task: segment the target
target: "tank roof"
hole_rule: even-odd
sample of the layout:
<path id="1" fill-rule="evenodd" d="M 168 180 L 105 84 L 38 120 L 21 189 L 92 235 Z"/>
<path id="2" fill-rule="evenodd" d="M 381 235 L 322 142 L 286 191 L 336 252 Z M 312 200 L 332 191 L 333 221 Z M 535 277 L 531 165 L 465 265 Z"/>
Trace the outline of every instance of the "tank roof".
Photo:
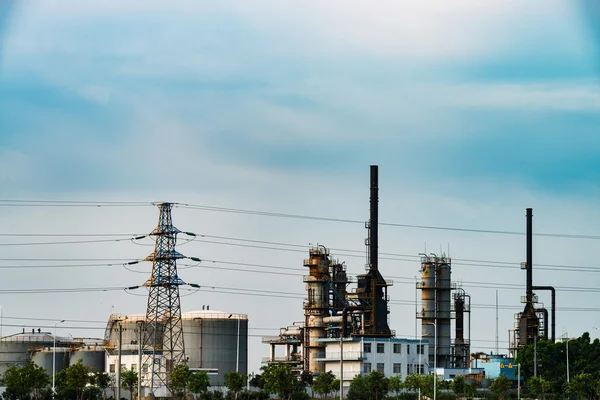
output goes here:
<path id="1" fill-rule="evenodd" d="M 197 311 L 182 312 L 182 320 L 191 320 L 200 318 L 205 319 L 221 319 L 248 320 L 247 314 L 243 314 L 231 313 L 221 311 L 211 310 L 201 310 Z M 130 322 L 144 321 L 146 317 L 146 313 L 142 314 L 133 314 L 129 315 L 117 314 L 112 314 L 110 317 L 111 320 L 132 321 Z"/>

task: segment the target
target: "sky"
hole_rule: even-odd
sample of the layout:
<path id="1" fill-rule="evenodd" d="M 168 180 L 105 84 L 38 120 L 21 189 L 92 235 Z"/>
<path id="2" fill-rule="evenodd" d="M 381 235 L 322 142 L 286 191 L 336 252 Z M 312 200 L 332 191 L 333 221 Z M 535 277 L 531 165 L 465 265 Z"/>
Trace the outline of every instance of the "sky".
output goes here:
<path id="1" fill-rule="evenodd" d="M 142 259 L 153 250 L 151 240 L 129 241 L 130 236 L 152 231 L 159 215 L 153 202 L 164 201 L 203 206 L 173 208 L 173 222 L 179 229 L 205 236 L 190 242 L 181 239 L 180 253 L 210 261 L 180 263 L 181 279 L 204 286 L 199 292 L 182 291 L 182 310 L 210 309 L 248 314 L 250 323 L 250 370 L 257 371 L 268 349 L 259 339 L 303 318 L 303 262 L 311 245 L 324 244 L 355 275 L 364 271 L 365 222 L 369 215 L 369 164 L 379 165 L 381 223 L 430 227 L 380 226 L 381 274 L 392 280 L 390 325 L 401 338 L 415 336 L 415 281 L 419 268 L 419 252 L 451 253 L 453 279 L 472 295 L 472 351 L 496 351 L 496 289 L 498 293 L 498 348 L 503 353 L 524 291 L 525 275 L 518 265 L 525 260 L 525 208 L 533 207 L 535 234 L 559 234 L 534 237 L 534 284 L 557 286 L 557 333 L 574 337 L 586 332 L 597 338 L 600 264 L 592 254 L 599 241 L 600 143 L 600 8 L 593 1 L 386 1 L 273 1 L 233 2 L 132 0 L 127 2 L 38 0 L 31 2 L 0 1 L 0 258 L 3 335 L 39 327 L 50 330 L 63 318 L 58 335 L 102 337 L 110 313 L 143 313 L 146 303 L 145 291 L 47 292 L 39 289 L 118 288 L 142 284 L 152 269 L 147 262 L 127 271 L 121 262 Z M 209 207 L 322 217 L 355 222 L 279 217 L 214 210 Z M 11 202 L 5 200 L 58 201 L 60 206 Z M 549 295 L 539 292 L 540 301 L 550 307 Z M 67 205 L 66 200 L 91 206 Z"/>

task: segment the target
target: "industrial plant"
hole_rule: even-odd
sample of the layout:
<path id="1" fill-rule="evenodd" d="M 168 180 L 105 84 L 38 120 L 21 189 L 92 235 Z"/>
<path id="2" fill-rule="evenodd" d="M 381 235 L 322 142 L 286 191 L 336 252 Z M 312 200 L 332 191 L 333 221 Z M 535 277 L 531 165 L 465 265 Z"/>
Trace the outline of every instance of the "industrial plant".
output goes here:
<path id="1" fill-rule="evenodd" d="M 372 165 L 370 171 L 370 218 L 366 226 L 368 230 L 366 273 L 358 275 L 355 279 L 348 276 L 345 263 L 333 258 L 328 248 L 320 246 L 309 249 L 309 258 L 304 261 L 304 266 L 308 268 L 308 273 L 303 279 L 306 284 L 306 298 L 303 304 L 304 320 L 281 329 L 279 336 L 264 337 L 262 341 L 270 346 L 269 356 L 264 359 L 265 363 L 284 362 L 290 364 L 297 373 L 319 374 L 328 371 L 342 377 L 343 385 L 348 388 L 350 382 L 356 375 L 376 370 L 388 376 L 397 375 L 404 377 L 411 373 L 426 374 L 436 369 L 443 375 L 445 370 L 454 370 L 456 374 L 475 374 L 479 371 L 463 371 L 470 368 L 470 296 L 451 282 L 451 259 L 445 255 L 423 255 L 421 265 L 421 282 L 416 283 L 422 294 L 422 311 L 415 316 L 422 320 L 422 336 L 418 338 L 398 338 L 388 324 L 390 315 L 388 288 L 393 283 L 380 273 L 378 259 L 378 166 Z M 455 325 L 454 340 L 451 334 L 451 325 Z M 279 355 L 278 348 L 283 348 L 283 356 Z"/>
<path id="2" fill-rule="evenodd" d="M 526 217 L 526 261 L 520 265 L 526 272 L 526 294 L 520 301 L 525 304 L 523 312 L 516 314 L 515 328 L 509 331 L 509 354 L 480 355 L 474 361 L 471 352 L 471 296 L 452 280 L 452 261 L 449 254 L 420 253 L 420 278 L 415 289 L 421 292 L 421 310 L 414 315 L 421 325 L 421 335 L 409 338 L 399 338 L 390 326 L 389 287 L 394 284 L 380 272 L 378 257 L 379 196 L 378 165 L 370 168 L 370 213 L 367 228 L 365 273 L 349 277 L 346 263 L 335 258 L 327 247 L 319 245 L 310 248 L 303 264 L 307 271 L 303 278 L 306 294 L 302 305 L 298 304 L 298 317 L 275 336 L 264 336 L 261 341 L 269 346 L 269 355 L 262 360 L 264 364 L 283 363 L 290 365 L 296 375 L 307 374 L 316 375 L 329 371 L 341 379 L 344 394 L 355 376 L 377 370 L 388 376 L 433 373 L 445 380 L 461 375 L 476 379 L 486 376 L 486 363 L 512 367 L 513 357 L 522 346 L 544 339 L 555 340 L 555 289 L 551 286 L 533 285 L 532 236 L 532 209 L 528 207 Z M 197 284 L 186 282 L 178 275 L 176 261 L 187 258 L 176 250 L 177 234 L 196 235 L 176 229 L 172 224 L 171 203 L 159 203 L 159 225 L 147 236 L 155 239 L 154 251 L 144 260 L 152 262 L 152 275 L 142 284 L 127 289 L 148 288 L 148 298 L 145 312 L 133 315 L 114 314 L 109 317 L 103 339 L 63 337 L 39 329 L 2 337 L 0 344 L 0 374 L 11 366 L 34 362 L 53 375 L 79 360 L 95 371 L 105 371 L 120 379 L 121 370 L 128 369 L 139 371 L 138 393 L 144 397 L 169 397 L 169 375 L 178 365 L 185 364 L 192 371 L 206 371 L 213 386 L 223 386 L 226 372 L 235 371 L 248 376 L 248 344 L 249 320 L 248 315 L 214 310 L 205 305 L 199 311 L 181 312 L 179 287 L 185 285 L 197 288 Z M 548 311 L 539 302 L 535 291 L 550 291 L 552 295 L 551 324 Z M 118 384 L 115 395 L 121 397 Z"/>

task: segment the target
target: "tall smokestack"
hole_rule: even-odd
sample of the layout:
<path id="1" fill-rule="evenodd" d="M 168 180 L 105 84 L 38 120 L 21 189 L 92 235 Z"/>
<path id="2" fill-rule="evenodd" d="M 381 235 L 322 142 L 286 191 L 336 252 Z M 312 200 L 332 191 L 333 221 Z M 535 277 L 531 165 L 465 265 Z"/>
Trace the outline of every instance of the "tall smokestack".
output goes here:
<path id="1" fill-rule="evenodd" d="M 370 263 L 369 267 L 371 271 L 378 271 L 378 165 L 371 165 L 370 168 L 370 235 L 369 259 Z"/>
<path id="2" fill-rule="evenodd" d="M 527 303 L 531 305 L 533 301 L 532 274 L 532 212 L 532 208 L 527 208 L 526 211 L 527 222 L 526 243 L 526 260 L 527 264 L 526 275 L 526 299 Z"/>

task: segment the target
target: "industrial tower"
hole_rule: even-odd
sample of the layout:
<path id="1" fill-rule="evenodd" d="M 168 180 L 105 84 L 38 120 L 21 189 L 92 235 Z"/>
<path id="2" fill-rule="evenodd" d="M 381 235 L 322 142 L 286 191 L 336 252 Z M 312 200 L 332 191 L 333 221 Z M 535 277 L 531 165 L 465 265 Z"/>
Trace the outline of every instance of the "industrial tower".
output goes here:
<path id="1" fill-rule="evenodd" d="M 171 211 L 173 203 L 161 203 L 157 205 L 160 211 L 158 226 L 152 231 L 151 236 L 155 236 L 155 250 L 144 260 L 153 262 L 151 277 L 143 285 L 149 288 L 146 317 L 146 323 L 143 342 L 143 369 L 139 372 L 148 371 L 146 386 L 150 388 L 152 395 L 162 387 L 164 391 L 168 386 L 169 375 L 175 367 L 185 361 L 182 323 L 179 290 L 179 286 L 186 284 L 177 275 L 176 260 L 186 258 L 175 250 L 177 235 L 180 231 L 172 225 Z"/>
<path id="2" fill-rule="evenodd" d="M 542 306 L 538 307 L 538 297 L 533 290 L 551 291 L 552 300 L 551 310 L 552 314 L 551 337 L 552 342 L 556 341 L 555 330 L 556 322 L 555 318 L 556 302 L 556 295 L 554 287 L 550 286 L 533 286 L 533 243 L 532 221 L 533 217 L 532 208 L 526 208 L 526 262 L 521 264 L 521 269 L 526 269 L 526 296 L 521 296 L 521 302 L 525 304 L 524 311 L 515 315 L 516 321 L 514 330 L 508 331 L 512 333 L 512 339 L 509 335 L 511 349 L 514 351 L 527 344 L 532 344 L 539 339 L 548 339 L 550 330 L 547 309 Z"/>

